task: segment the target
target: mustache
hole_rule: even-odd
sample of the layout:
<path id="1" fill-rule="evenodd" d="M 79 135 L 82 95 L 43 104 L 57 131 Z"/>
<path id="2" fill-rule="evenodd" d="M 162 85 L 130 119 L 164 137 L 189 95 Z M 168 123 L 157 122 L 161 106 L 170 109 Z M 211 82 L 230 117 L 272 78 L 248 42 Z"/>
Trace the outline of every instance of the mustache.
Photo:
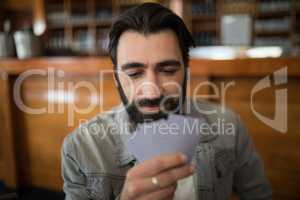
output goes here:
<path id="1" fill-rule="evenodd" d="M 137 101 L 137 104 L 142 107 L 145 106 L 159 106 L 162 101 L 164 98 L 163 94 L 162 96 L 158 97 L 160 98 L 150 99 L 142 99 Z"/>
<path id="2" fill-rule="evenodd" d="M 162 102 L 163 102 L 164 105 L 162 106 L 166 106 L 167 109 L 174 109 L 172 108 L 177 107 L 180 100 L 180 98 L 176 97 L 169 98 L 171 97 L 166 98 L 166 96 L 162 95 L 160 97 L 153 99 L 142 99 L 138 100 L 135 102 L 137 106 L 141 107 L 146 106 L 161 106 Z"/>

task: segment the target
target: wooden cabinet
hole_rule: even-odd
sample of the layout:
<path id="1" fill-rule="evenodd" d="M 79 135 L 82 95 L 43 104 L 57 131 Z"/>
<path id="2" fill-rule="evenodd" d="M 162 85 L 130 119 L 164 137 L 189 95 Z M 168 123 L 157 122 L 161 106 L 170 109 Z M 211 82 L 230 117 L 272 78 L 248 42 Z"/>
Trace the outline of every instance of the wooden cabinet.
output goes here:
<path id="1" fill-rule="evenodd" d="M 8 0 L 3 3 L 3 12 L 0 16 L 0 22 L 8 18 L 12 23 L 12 31 L 18 30 L 33 24 L 35 20 L 45 20 L 46 24 L 46 30 L 42 37 L 45 51 L 43 55 L 58 55 L 62 56 L 79 55 L 84 56 L 107 55 L 108 33 L 114 19 L 126 9 L 147 1 L 141 0 L 89 0 L 85 1 L 75 0 L 34 0 L 26 2 L 15 0 Z M 295 54 L 299 54 L 300 34 L 299 20 L 300 20 L 300 4 L 298 0 L 231 0 L 154 0 L 168 7 L 181 16 L 193 35 L 196 45 L 201 46 L 222 45 L 221 36 L 221 16 L 228 15 L 245 14 L 249 15 L 252 20 L 251 27 L 251 46 L 281 46 Z"/>
<path id="2" fill-rule="evenodd" d="M 201 46 L 222 45 L 221 36 L 221 19 L 224 15 L 247 14 L 251 17 L 253 22 L 251 26 L 251 45 L 258 46 L 264 46 L 277 45 L 286 48 L 292 48 L 299 47 L 300 30 L 298 26 L 300 18 L 299 12 L 300 8 L 298 0 L 287 0 L 275 1 L 258 0 L 254 1 L 218 0 L 207 1 L 203 0 L 189 0 L 185 1 L 181 0 L 157 1 L 167 6 L 183 18 L 192 33 L 197 46 Z M 120 14 L 125 9 L 143 2 L 138 0 L 130 1 L 123 0 L 103 1 L 91 0 L 85 1 L 67 0 L 61 1 L 45 0 L 48 29 L 45 37 L 48 51 L 49 54 L 54 53 L 62 55 L 74 54 L 81 55 L 106 55 L 107 36 L 110 27 L 114 18 Z"/>
<path id="3" fill-rule="evenodd" d="M 110 27 L 114 19 L 122 12 L 132 6 L 137 5 L 144 1 L 138 0 L 110 0 L 106 1 L 92 0 L 83 1 L 75 0 L 65 0 L 61 1 L 49 0 L 45 0 L 45 10 L 47 21 L 47 31 L 45 35 L 46 47 L 46 53 L 52 55 L 107 55 L 108 35 Z"/>

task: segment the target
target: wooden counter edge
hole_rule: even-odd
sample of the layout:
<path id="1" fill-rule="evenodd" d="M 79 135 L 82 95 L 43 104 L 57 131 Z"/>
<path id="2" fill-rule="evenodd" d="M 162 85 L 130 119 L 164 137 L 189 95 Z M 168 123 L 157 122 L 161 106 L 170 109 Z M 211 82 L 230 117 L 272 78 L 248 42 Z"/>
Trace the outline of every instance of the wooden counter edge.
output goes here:
<path id="1" fill-rule="evenodd" d="M 275 71 L 284 67 L 288 67 L 288 76 L 300 76 L 300 57 L 281 57 L 279 58 L 248 58 L 229 60 L 218 60 L 196 59 L 191 58 L 189 63 L 191 75 L 210 76 L 222 76 L 226 77 L 241 76 L 251 77 L 268 75 Z M 22 60 L 14 59 L 4 59 L 0 60 L 0 70 L 7 72 L 8 74 L 17 75 L 31 69 L 44 69 L 53 68 L 57 70 L 62 70 L 69 73 L 82 74 L 93 74 L 105 70 L 112 70 L 112 64 L 109 57 L 43 57 L 39 58 L 34 58 Z"/>

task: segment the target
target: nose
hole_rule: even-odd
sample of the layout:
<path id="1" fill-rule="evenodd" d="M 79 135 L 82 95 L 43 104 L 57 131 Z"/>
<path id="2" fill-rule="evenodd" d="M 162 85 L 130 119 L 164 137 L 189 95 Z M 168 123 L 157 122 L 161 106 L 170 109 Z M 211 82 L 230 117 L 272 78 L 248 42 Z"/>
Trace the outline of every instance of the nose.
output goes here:
<path id="1" fill-rule="evenodd" d="M 153 71 L 155 70 L 149 70 L 146 74 L 145 78 L 141 83 L 140 87 L 141 93 L 142 98 L 151 99 L 159 98 L 161 95 L 161 89 L 158 78 L 157 74 Z"/>

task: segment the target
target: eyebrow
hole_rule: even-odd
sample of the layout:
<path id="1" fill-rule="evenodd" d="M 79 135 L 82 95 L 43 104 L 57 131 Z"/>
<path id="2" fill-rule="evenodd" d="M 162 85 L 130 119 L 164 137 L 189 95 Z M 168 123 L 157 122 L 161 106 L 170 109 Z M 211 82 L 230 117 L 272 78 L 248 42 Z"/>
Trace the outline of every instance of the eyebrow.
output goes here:
<path id="1" fill-rule="evenodd" d="M 157 63 L 156 62 L 155 67 L 161 68 L 159 67 L 170 66 L 175 66 L 179 67 L 181 66 L 181 62 L 178 60 L 172 59 L 168 59 L 170 60 L 165 60 Z M 122 69 L 120 70 L 125 70 L 133 68 L 138 68 L 147 66 L 143 63 L 135 62 L 130 62 L 128 63 L 123 64 L 120 68 Z"/>
<path id="2" fill-rule="evenodd" d="M 171 60 L 166 60 L 158 63 L 157 62 L 156 67 L 160 68 L 159 67 L 169 66 L 173 66 L 180 67 L 181 66 L 181 62 L 177 60 L 173 59 L 169 59 Z"/>
<path id="3" fill-rule="evenodd" d="M 130 63 L 126 63 L 121 66 L 121 70 L 125 70 L 133 68 L 136 68 L 145 67 L 145 64 L 137 62 L 128 62 Z"/>

